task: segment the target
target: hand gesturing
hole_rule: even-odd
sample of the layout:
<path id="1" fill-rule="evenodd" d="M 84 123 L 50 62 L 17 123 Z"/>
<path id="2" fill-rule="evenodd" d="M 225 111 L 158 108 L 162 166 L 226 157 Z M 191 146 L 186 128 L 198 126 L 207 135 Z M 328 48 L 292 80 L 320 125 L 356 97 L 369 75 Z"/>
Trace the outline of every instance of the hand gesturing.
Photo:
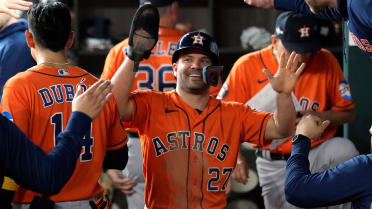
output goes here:
<path id="1" fill-rule="evenodd" d="M 284 53 L 281 54 L 279 63 L 279 67 L 277 73 L 274 75 L 270 74 L 272 73 L 267 69 L 263 69 L 263 71 L 268 78 L 270 83 L 272 87 L 276 92 L 281 93 L 290 94 L 294 89 L 297 81 L 300 75 L 304 69 L 305 67 L 305 63 L 303 63 L 297 68 L 298 65 L 300 60 L 300 55 L 299 55 L 294 52 L 293 51 L 287 60 L 287 58 Z"/>

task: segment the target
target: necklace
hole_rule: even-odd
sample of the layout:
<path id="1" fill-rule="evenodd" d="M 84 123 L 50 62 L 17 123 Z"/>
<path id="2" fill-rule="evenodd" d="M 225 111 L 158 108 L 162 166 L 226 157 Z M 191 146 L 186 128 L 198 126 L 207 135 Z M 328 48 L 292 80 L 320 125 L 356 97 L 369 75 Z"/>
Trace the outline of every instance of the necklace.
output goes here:
<path id="1" fill-rule="evenodd" d="M 43 65 L 41 64 L 48 65 L 48 64 L 55 65 L 68 65 L 71 63 L 67 62 L 63 63 L 53 62 L 46 62 L 48 61 L 37 64 L 39 65 Z"/>

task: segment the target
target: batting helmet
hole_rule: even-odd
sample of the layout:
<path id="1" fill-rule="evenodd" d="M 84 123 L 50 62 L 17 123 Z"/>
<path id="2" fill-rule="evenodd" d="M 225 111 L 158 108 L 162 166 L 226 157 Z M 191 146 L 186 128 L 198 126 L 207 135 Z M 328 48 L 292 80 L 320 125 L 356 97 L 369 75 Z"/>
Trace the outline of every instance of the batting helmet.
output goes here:
<path id="1" fill-rule="evenodd" d="M 202 32 L 195 31 L 186 34 L 181 37 L 178 42 L 176 48 L 176 50 L 173 54 L 172 59 L 172 63 L 178 62 L 177 61 L 181 52 L 186 50 L 189 49 L 199 49 L 207 53 L 211 58 L 213 65 L 218 65 L 219 63 L 219 55 L 218 48 L 217 44 L 212 37 L 207 34 Z"/>

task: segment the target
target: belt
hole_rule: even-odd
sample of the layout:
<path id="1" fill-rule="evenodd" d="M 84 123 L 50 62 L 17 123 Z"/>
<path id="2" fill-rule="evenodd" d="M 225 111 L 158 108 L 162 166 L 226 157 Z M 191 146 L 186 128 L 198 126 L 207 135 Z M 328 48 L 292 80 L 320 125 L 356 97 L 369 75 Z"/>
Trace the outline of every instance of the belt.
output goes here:
<path id="1" fill-rule="evenodd" d="M 137 132 L 131 132 L 127 131 L 126 133 L 129 138 L 139 138 L 139 136 Z"/>
<path id="2" fill-rule="evenodd" d="M 288 160 L 288 159 L 290 156 L 290 154 L 286 155 L 282 155 L 284 154 L 270 152 L 269 150 L 260 149 L 256 149 L 256 155 L 259 157 L 269 160 Z"/>

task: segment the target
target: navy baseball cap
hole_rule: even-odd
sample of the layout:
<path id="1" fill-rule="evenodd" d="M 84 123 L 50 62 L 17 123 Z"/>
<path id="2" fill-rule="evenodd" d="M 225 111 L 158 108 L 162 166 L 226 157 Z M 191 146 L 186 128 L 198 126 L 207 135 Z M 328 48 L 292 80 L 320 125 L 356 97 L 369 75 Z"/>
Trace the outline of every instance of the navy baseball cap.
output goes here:
<path id="1" fill-rule="evenodd" d="M 314 52 L 318 51 L 321 47 L 319 32 L 319 27 L 316 21 L 311 17 L 289 11 L 290 12 L 283 12 L 277 17 L 275 31 L 275 36 L 280 39 L 285 48 L 290 52 L 294 51 L 297 53 L 303 53 Z"/>
<path id="2" fill-rule="evenodd" d="M 179 0 L 140 0 L 140 5 L 141 5 L 147 2 L 150 2 L 153 6 L 158 7 L 168 6 L 169 5 L 176 1 L 181 1 Z"/>

